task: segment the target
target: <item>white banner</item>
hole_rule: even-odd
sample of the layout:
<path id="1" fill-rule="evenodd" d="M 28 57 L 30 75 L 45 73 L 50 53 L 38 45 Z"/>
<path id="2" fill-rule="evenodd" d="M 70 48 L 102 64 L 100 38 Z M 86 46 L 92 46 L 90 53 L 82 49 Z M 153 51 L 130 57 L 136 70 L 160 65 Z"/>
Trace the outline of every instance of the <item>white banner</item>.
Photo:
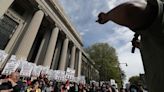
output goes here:
<path id="1" fill-rule="evenodd" d="M 20 75 L 26 77 L 31 77 L 31 73 L 33 69 L 34 66 L 35 65 L 26 61 L 28 63 L 23 63 L 23 65 L 20 72 Z M 23 60 L 23 62 L 24 62 L 24 61 Z"/>

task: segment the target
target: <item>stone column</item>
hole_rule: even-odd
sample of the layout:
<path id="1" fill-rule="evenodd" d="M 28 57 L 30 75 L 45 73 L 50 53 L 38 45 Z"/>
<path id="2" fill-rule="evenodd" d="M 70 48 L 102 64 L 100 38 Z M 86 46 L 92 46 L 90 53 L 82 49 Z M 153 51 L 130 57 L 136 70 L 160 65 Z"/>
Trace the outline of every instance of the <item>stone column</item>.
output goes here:
<path id="1" fill-rule="evenodd" d="M 0 18 L 1 18 L 10 6 L 14 1 L 15 0 L 0 0 Z"/>
<path id="2" fill-rule="evenodd" d="M 79 55 L 78 62 L 78 74 L 77 75 L 78 77 L 81 76 L 81 70 L 82 58 L 82 53 L 83 52 L 79 51 Z"/>
<path id="3" fill-rule="evenodd" d="M 50 40 L 48 46 L 44 60 L 43 65 L 44 66 L 46 66 L 50 68 L 52 61 L 55 48 L 57 39 L 58 37 L 59 29 L 57 27 L 53 29 L 52 32 Z"/>
<path id="4" fill-rule="evenodd" d="M 67 55 L 68 45 L 69 41 L 67 37 L 64 41 L 62 49 L 61 56 L 59 64 L 59 70 L 65 70 L 66 60 Z"/>
<path id="5" fill-rule="evenodd" d="M 58 68 L 58 64 L 60 57 L 61 50 L 62 46 L 62 42 L 61 39 L 57 39 L 59 40 L 57 44 L 54 52 L 56 53 L 54 53 L 53 62 L 51 66 L 51 70 L 52 69 L 56 70 Z"/>
<path id="6" fill-rule="evenodd" d="M 44 36 L 41 43 L 36 57 L 35 62 L 36 64 L 41 65 L 43 64 L 44 59 L 48 45 L 51 32 L 49 31 L 51 30 L 45 30 L 46 32 L 45 31 Z"/>
<path id="7" fill-rule="evenodd" d="M 70 68 L 74 69 L 75 59 L 76 46 L 74 44 L 71 51 L 71 59 L 70 64 Z"/>
<path id="8" fill-rule="evenodd" d="M 16 53 L 17 58 L 20 59 L 21 58 L 25 60 L 27 59 L 29 53 L 34 41 L 37 34 L 42 21 L 44 16 L 44 13 L 40 10 L 36 12 L 33 17 L 29 25 L 28 29 L 27 29 L 25 34 L 24 37 L 23 37 L 21 42 Z"/>

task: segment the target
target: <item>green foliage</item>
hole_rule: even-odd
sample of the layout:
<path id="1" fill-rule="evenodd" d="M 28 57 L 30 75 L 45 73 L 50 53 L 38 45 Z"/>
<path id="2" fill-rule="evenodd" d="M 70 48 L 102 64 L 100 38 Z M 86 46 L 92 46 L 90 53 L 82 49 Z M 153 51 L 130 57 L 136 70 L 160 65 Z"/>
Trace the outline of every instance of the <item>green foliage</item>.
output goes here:
<path id="1" fill-rule="evenodd" d="M 140 81 L 140 77 L 138 76 L 133 76 L 129 78 L 129 82 L 132 84 L 137 85 Z"/>
<path id="2" fill-rule="evenodd" d="M 99 70 L 100 78 L 101 81 L 109 81 L 111 79 L 115 79 L 119 84 L 122 83 L 122 75 L 121 77 L 122 73 L 123 73 L 124 76 L 124 72 L 123 72 L 122 71 L 119 67 L 118 57 L 117 57 L 115 49 L 108 44 L 106 43 L 97 43 L 95 44 L 94 44 L 91 46 L 87 48 L 86 47 L 86 52 L 90 55 L 91 59 L 93 59 L 94 60 L 96 64 L 95 65 L 98 70 Z"/>

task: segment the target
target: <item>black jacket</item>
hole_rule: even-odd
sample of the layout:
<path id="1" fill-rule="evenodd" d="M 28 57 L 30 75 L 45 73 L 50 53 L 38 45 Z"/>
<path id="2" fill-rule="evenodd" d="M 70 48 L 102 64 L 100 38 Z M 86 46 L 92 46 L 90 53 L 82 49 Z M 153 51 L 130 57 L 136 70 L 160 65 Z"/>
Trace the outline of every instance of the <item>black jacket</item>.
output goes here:
<path id="1" fill-rule="evenodd" d="M 0 86 L 0 90 L 4 90 L 13 89 L 13 92 L 20 92 L 20 88 L 17 86 L 19 85 L 17 85 L 13 87 L 12 86 L 11 82 L 5 82 L 7 83 L 2 83 Z"/>

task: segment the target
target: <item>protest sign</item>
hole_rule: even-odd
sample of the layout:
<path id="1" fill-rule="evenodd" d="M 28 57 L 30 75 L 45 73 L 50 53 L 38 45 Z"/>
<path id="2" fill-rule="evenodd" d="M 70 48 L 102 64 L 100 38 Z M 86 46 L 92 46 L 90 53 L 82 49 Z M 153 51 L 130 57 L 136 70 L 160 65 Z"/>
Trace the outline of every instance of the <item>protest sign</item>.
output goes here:
<path id="1" fill-rule="evenodd" d="M 18 60 L 19 64 L 18 69 L 20 69 L 21 70 L 24 65 L 28 63 L 27 61 L 23 60 Z"/>
<path id="2" fill-rule="evenodd" d="M 31 75 L 32 70 L 34 65 L 32 63 L 28 63 L 26 60 L 27 63 L 23 63 L 20 73 L 20 75 L 26 77 L 30 77 Z M 23 62 L 25 62 L 24 60 Z"/>
<path id="3" fill-rule="evenodd" d="M 42 65 L 41 75 L 47 75 L 49 70 L 49 68 L 47 67 L 43 67 Z"/>
<path id="4" fill-rule="evenodd" d="M 0 63 L 3 63 L 8 55 L 7 53 L 4 52 L 6 51 L 0 50 Z"/>
<path id="5" fill-rule="evenodd" d="M 54 79 L 53 75 L 54 77 L 54 73 L 52 72 L 55 72 L 51 69 L 50 71 L 49 69 L 47 76 L 49 80 L 53 80 Z"/>
<path id="6" fill-rule="evenodd" d="M 55 74 L 57 82 L 58 81 L 65 81 L 66 80 L 65 71 L 60 70 L 56 70 L 55 73 L 57 74 Z"/>
<path id="7" fill-rule="evenodd" d="M 80 76 L 79 79 L 79 83 L 85 84 L 86 83 L 85 76 Z"/>
<path id="8" fill-rule="evenodd" d="M 66 79 L 67 79 L 71 81 L 73 81 L 75 73 L 75 70 L 70 68 L 67 68 L 66 73 Z"/>
<path id="9" fill-rule="evenodd" d="M 2 74 L 7 75 L 12 74 L 10 73 L 15 72 L 19 65 L 19 61 L 18 63 L 15 56 L 11 56 L 10 60 L 8 61 L 4 68 L 2 72 Z"/>
<path id="10" fill-rule="evenodd" d="M 42 66 L 38 66 L 34 65 L 32 72 L 32 76 L 35 77 L 39 77 L 42 70 Z"/>

